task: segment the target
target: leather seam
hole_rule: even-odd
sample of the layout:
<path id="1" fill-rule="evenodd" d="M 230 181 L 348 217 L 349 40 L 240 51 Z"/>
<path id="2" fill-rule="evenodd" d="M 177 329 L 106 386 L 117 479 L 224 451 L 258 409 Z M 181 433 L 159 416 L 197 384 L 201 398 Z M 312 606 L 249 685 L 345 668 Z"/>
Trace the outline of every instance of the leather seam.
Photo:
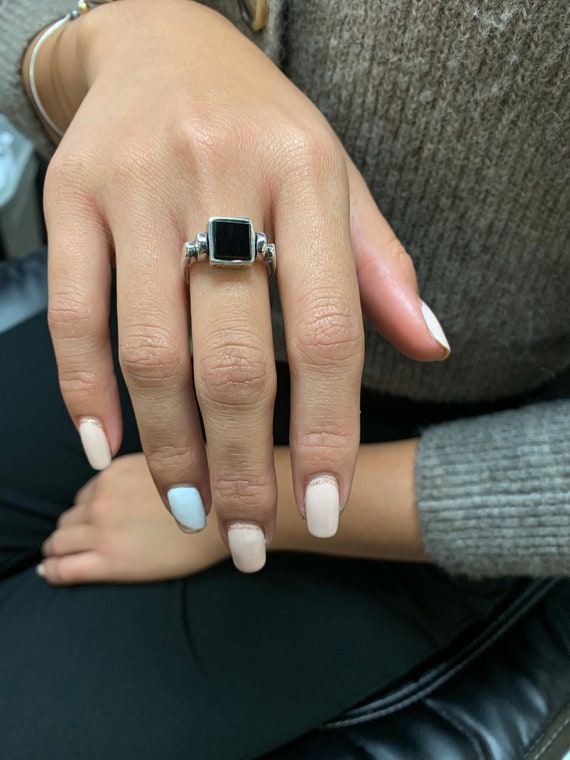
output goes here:
<path id="1" fill-rule="evenodd" d="M 547 743 L 536 753 L 528 760 L 539 760 L 551 746 L 562 732 L 567 725 L 570 724 L 570 714 L 558 728 L 549 739 Z M 534 747 L 542 740 L 543 736 L 541 736 L 534 742 Z M 560 712 L 567 709 L 569 704 L 568 702 Z"/>
<path id="2" fill-rule="evenodd" d="M 548 742 L 532 760 L 539 760 L 540 757 L 543 757 L 548 748 L 553 744 L 556 739 L 567 725 L 570 723 L 570 715 L 562 724 L 558 729 L 553 735 Z"/>
<path id="3" fill-rule="evenodd" d="M 406 685 L 399 690 L 401 697 L 417 688 L 416 692 L 398 701 L 398 691 L 384 698 L 388 705 L 374 709 L 366 706 L 358 709 L 367 710 L 365 714 L 343 719 L 331 720 L 322 725 L 320 729 L 327 730 L 363 724 L 399 711 L 419 701 L 448 681 L 472 662 L 502 636 L 504 632 L 513 627 L 533 606 L 536 602 L 542 598 L 555 586 L 559 579 L 552 579 L 545 582 L 539 582 L 528 592 L 530 596 L 521 606 L 517 607 L 525 593 L 518 597 L 501 615 L 499 619 L 494 621 L 479 635 L 475 641 L 465 646 L 454 658 L 457 664 L 446 670 L 444 664 L 437 669 L 444 671 L 438 676 L 431 674 L 424 675 L 415 683 Z M 498 626 L 492 634 L 488 635 L 494 626 Z"/>

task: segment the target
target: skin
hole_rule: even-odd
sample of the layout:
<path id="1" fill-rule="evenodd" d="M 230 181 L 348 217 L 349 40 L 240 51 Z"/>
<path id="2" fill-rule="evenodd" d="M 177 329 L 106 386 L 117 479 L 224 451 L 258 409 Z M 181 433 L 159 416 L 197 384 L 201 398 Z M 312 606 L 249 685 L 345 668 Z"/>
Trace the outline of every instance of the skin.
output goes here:
<path id="1" fill-rule="evenodd" d="M 136 454 L 117 458 L 108 469 L 92 478 L 77 494 L 74 506 L 60 516 L 57 528 L 42 546 L 43 556 L 42 571 L 47 582 L 59 586 L 107 582 L 149 582 L 186 576 L 199 572 L 228 558 L 229 553 L 211 519 L 201 534 L 189 535 L 179 531 L 164 509 L 155 488 L 143 455 Z M 292 486 L 289 450 L 282 446 L 274 450 L 279 493 L 278 523 L 271 551 L 301 551 L 355 557 L 412 561 L 428 561 L 422 544 L 413 486 L 413 467 L 418 439 L 360 446 L 349 508 L 343 515 L 339 532 L 326 542 L 309 536 L 298 517 Z"/>
<path id="2" fill-rule="evenodd" d="M 361 305 L 381 333 L 408 357 L 424 361 L 444 360 L 449 352 L 432 336 L 423 320 L 412 261 L 378 210 L 364 182 L 323 116 L 254 45 L 218 14 L 189 0 L 120 0 L 65 25 L 42 46 L 36 65 L 37 87 L 45 109 L 66 134 L 50 163 L 46 180 L 45 209 L 49 240 L 49 320 L 64 401 L 77 427 L 85 416 L 100 420 L 114 455 L 121 444 L 122 422 L 107 326 L 112 265 L 116 266 L 120 363 L 131 395 L 149 470 L 164 505 L 171 485 L 188 484 L 198 488 L 207 511 L 214 505 L 223 542 L 232 524 L 259 526 L 270 544 L 275 532 L 277 492 L 271 433 L 276 382 L 266 273 L 263 264 L 240 271 L 213 270 L 206 264 L 192 265 L 189 292 L 180 275 L 181 245 L 205 228 L 209 215 L 246 216 L 277 245 L 279 287 L 292 381 L 290 450 L 294 501 L 303 516 L 306 487 L 315 476 L 332 475 L 337 483 L 341 509 L 348 502 L 359 445 L 359 398 L 364 346 Z M 208 458 L 197 418 L 200 407 L 208 440 Z M 188 40 L 208 40 L 207 59 Z M 191 323 L 193 357 L 187 345 Z"/>

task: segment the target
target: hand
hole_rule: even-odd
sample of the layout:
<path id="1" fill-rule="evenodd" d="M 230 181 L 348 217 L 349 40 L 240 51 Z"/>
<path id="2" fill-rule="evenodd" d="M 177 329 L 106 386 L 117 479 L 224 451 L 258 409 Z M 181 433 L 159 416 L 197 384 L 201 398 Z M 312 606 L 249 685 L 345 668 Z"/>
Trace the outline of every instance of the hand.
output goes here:
<path id="1" fill-rule="evenodd" d="M 203 230 L 209 215 L 247 216 L 277 244 L 279 286 L 292 376 L 291 450 L 296 503 L 315 535 L 332 535 L 350 490 L 359 438 L 358 410 L 363 341 L 358 284 L 365 308 L 383 334 L 410 357 L 427 360 L 444 358 L 448 351 L 431 334 L 423 318 L 411 261 L 376 208 L 363 181 L 321 114 L 257 49 L 216 13 L 188 0 L 121 0 L 64 26 L 45 51 L 43 69 L 38 56 L 38 89 L 50 114 L 67 132 L 47 172 L 45 203 L 49 240 L 50 324 L 65 402 L 95 465 L 106 466 L 121 443 L 121 416 L 107 329 L 111 262 L 117 267 L 120 360 L 134 406 L 148 465 L 163 501 L 188 528 L 200 529 L 213 500 L 223 537 L 241 570 L 259 570 L 274 532 L 276 497 L 271 428 L 275 378 L 266 274 L 260 265 L 241 272 L 212 271 L 206 264 L 193 264 L 190 285 L 194 388 L 188 341 L 188 294 L 179 273 L 181 244 Z M 208 441 L 208 462 L 200 433 L 197 403 L 203 415 Z"/>
<path id="2" fill-rule="evenodd" d="M 37 570 L 51 585 L 70 585 L 90 583 L 129 583 L 167 580 L 197 573 L 227 558 L 229 554 L 213 521 L 199 534 L 191 535 L 181 532 L 165 510 L 151 477 L 143 454 L 135 454 L 116 458 L 106 470 L 94 476 L 76 495 L 73 507 L 62 514 L 55 530 L 42 546 L 43 561 Z"/>
<path id="3" fill-rule="evenodd" d="M 61 515 L 56 529 L 42 545 L 43 560 L 37 571 L 52 585 L 69 585 L 91 583 L 149 582 L 183 577 L 202 571 L 227 558 L 229 554 L 212 522 L 200 533 L 191 536 L 180 532 L 165 511 L 153 483 L 143 454 L 135 454 L 116 458 L 109 468 L 93 477 L 78 493 L 73 507 Z M 315 552 L 344 556 L 413 561 L 425 560 L 414 497 L 413 473 L 417 439 L 393 443 L 361 446 L 351 498 L 354 508 L 347 513 L 339 531 L 330 541 L 322 542 L 307 534 L 298 518 L 293 491 L 289 450 L 285 447 L 276 447 L 274 454 L 279 494 L 278 524 L 272 550 Z"/>

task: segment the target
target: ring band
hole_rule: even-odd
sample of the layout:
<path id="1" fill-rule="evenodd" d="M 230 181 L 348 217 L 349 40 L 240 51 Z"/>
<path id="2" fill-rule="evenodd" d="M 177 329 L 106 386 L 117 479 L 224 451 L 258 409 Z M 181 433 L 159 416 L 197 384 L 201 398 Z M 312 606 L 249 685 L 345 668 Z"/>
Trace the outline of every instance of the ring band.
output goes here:
<path id="1" fill-rule="evenodd" d="M 185 242 L 183 249 L 183 266 L 185 278 L 188 283 L 190 266 L 193 262 L 208 260 L 211 266 L 220 267 L 239 268 L 252 265 L 256 260 L 264 262 L 267 267 L 269 277 L 273 276 L 276 268 L 275 251 L 275 246 L 267 242 L 266 235 L 261 232 L 255 233 L 251 219 L 235 217 L 211 217 L 208 222 L 208 233 L 198 233 L 194 242 Z"/>

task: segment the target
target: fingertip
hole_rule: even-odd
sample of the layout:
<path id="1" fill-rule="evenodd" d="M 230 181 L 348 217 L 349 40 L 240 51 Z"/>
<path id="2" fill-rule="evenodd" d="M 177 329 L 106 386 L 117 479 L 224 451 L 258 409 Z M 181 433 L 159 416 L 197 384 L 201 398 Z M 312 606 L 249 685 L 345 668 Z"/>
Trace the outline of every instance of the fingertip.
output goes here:
<path id="1" fill-rule="evenodd" d="M 82 417 L 79 421 L 79 425 L 78 430 L 85 454 L 91 467 L 98 471 L 103 470 L 110 466 L 112 460 L 111 453 L 111 449 L 102 421 L 95 417 Z"/>
<path id="2" fill-rule="evenodd" d="M 359 277 L 362 307 L 376 330 L 401 353 L 412 360 L 425 362 L 444 361 L 451 353 L 450 344 L 440 323 L 432 310 L 418 295 L 415 288 L 393 276 L 377 261 L 366 267 L 366 277 Z"/>
<path id="3" fill-rule="evenodd" d="M 53 557 L 48 559 L 46 558 L 36 566 L 36 571 L 37 575 L 51 585 L 60 585 L 57 569 L 58 559 Z"/>
<path id="4" fill-rule="evenodd" d="M 267 541 L 264 533 L 259 526 L 252 524 L 242 524 L 236 523 L 229 526 L 227 531 L 228 543 L 231 554 L 235 567 L 242 572 L 248 574 L 257 572 L 265 566 L 266 562 L 266 547 Z"/>
<path id="5" fill-rule="evenodd" d="M 179 485 L 170 488 L 167 493 L 168 506 L 180 529 L 186 533 L 194 533 L 202 531 L 206 526 L 207 519 L 206 512 L 202 498 L 199 491 L 196 487 L 189 485 Z"/>
<path id="6" fill-rule="evenodd" d="M 36 567 L 36 572 L 52 586 L 69 586 L 84 583 L 92 583 L 104 580 L 100 565 L 100 558 L 93 552 L 86 552 L 80 554 L 61 557 L 53 557 L 45 560 Z"/>
<path id="7" fill-rule="evenodd" d="M 338 482 L 334 476 L 328 474 L 315 477 L 308 483 L 305 493 L 305 511 L 308 531 L 313 536 L 319 538 L 329 538 L 335 535 L 338 529 L 340 512 L 340 500 Z"/>
<path id="8" fill-rule="evenodd" d="M 440 359 L 442 361 L 448 358 L 451 352 L 451 349 L 449 343 L 441 325 L 434 313 L 426 303 L 422 300 L 420 300 L 421 309 L 427 328 L 434 340 L 438 343 L 441 348 L 443 353 Z"/>
<path id="9" fill-rule="evenodd" d="M 43 561 L 36 566 L 36 574 L 50 585 L 64 585 L 59 577 L 57 568 L 59 560 L 56 558 L 51 558 Z"/>

